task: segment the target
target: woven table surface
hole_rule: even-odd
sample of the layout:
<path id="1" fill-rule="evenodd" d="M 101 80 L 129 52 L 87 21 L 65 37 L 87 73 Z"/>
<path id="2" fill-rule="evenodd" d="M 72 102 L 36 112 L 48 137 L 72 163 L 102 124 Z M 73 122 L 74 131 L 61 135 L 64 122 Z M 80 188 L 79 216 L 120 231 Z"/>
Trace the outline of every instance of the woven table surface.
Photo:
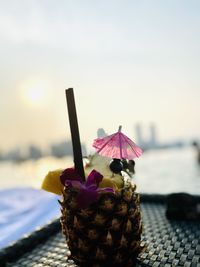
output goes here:
<path id="1" fill-rule="evenodd" d="M 143 201 L 141 205 L 143 222 L 144 229 L 142 239 L 147 246 L 146 250 L 139 256 L 138 260 L 137 267 L 143 266 L 164 267 L 178 266 L 191 267 L 200 267 L 200 221 L 177 221 L 167 220 L 165 214 L 166 207 L 161 198 L 155 202 L 153 197 L 147 200 Z M 56 266 L 60 267 L 77 266 L 71 261 L 67 259 L 68 250 L 60 228 L 59 220 L 57 220 L 44 228 L 21 240 L 12 246 L 5 249 L 0 252 L 0 266 L 17 267 L 45 267 Z"/>

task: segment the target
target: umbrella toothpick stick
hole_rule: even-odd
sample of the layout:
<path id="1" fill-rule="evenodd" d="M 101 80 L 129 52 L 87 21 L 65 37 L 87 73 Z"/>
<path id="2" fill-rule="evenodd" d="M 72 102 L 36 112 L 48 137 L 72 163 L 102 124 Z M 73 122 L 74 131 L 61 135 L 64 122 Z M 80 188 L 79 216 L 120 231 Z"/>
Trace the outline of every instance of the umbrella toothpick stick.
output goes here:
<path id="1" fill-rule="evenodd" d="M 120 155 L 121 160 L 123 158 L 122 151 L 122 144 L 121 133 L 120 135 L 122 127 L 120 124 L 118 131 L 119 133 L 119 141 Z"/>

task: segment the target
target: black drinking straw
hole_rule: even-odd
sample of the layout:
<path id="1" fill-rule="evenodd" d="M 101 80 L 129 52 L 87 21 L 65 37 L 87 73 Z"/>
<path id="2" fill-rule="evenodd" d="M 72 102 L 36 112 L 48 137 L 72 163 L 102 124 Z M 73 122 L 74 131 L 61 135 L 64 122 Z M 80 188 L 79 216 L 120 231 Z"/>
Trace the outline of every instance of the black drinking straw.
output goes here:
<path id="1" fill-rule="evenodd" d="M 71 135 L 73 150 L 74 160 L 75 168 L 83 180 L 84 182 L 85 180 L 84 168 L 83 166 L 82 153 L 80 139 L 78 123 L 76 109 L 74 95 L 73 88 L 70 88 L 65 90 L 67 103 L 69 120 L 70 125 Z"/>

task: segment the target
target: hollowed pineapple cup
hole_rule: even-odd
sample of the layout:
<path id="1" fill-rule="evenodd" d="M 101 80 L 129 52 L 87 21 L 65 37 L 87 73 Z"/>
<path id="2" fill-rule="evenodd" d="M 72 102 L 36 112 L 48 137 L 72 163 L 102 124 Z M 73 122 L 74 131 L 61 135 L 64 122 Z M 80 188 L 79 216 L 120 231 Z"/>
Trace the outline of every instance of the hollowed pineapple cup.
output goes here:
<path id="1" fill-rule="evenodd" d="M 77 192 L 72 188 L 66 187 L 64 188 L 61 212 L 62 212 L 61 221 L 62 229 L 71 253 L 71 257 L 78 266 L 110 266 L 133 266 L 136 261 L 138 254 L 142 251 L 141 240 L 142 225 L 141 222 L 140 203 L 139 196 L 135 191 L 135 187 L 129 183 L 120 191 L 115 193 L 101 193 L 97 201 L 84 210 L 79 208 L 76 200 Z"/>

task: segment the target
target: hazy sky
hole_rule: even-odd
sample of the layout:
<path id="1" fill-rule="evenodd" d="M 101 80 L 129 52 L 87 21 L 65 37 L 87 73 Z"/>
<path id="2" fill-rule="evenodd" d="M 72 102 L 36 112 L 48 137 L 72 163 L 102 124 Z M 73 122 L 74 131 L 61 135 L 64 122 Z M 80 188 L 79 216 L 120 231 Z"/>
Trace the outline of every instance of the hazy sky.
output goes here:
<path id="1" fill-rule="evenodd" d="M 16 0 L 0 0 L 0 102 L 1 110 L 0 114 L 1 136 L 0 150 L 10 148 L 16 145 L 24 145 L 30 142 L 44 146 L 54 141 L 70 136 L 64 88 L 74 87 L 77 106 L 81 139 L 89 144 L 95 139 L 97 127 L 103 127 L 109 133 L 115 132 L 119 124 L 123 125 L 124 132 L 134 139 L 134 125 L 140 121 L 145 130 L 151 122 L 157 124 L 159 139 L 163 141 L 178 138 L 187 139 L 200 136 L 200 1 L 196 0 L 120 0 L 89 0 Z"/>

